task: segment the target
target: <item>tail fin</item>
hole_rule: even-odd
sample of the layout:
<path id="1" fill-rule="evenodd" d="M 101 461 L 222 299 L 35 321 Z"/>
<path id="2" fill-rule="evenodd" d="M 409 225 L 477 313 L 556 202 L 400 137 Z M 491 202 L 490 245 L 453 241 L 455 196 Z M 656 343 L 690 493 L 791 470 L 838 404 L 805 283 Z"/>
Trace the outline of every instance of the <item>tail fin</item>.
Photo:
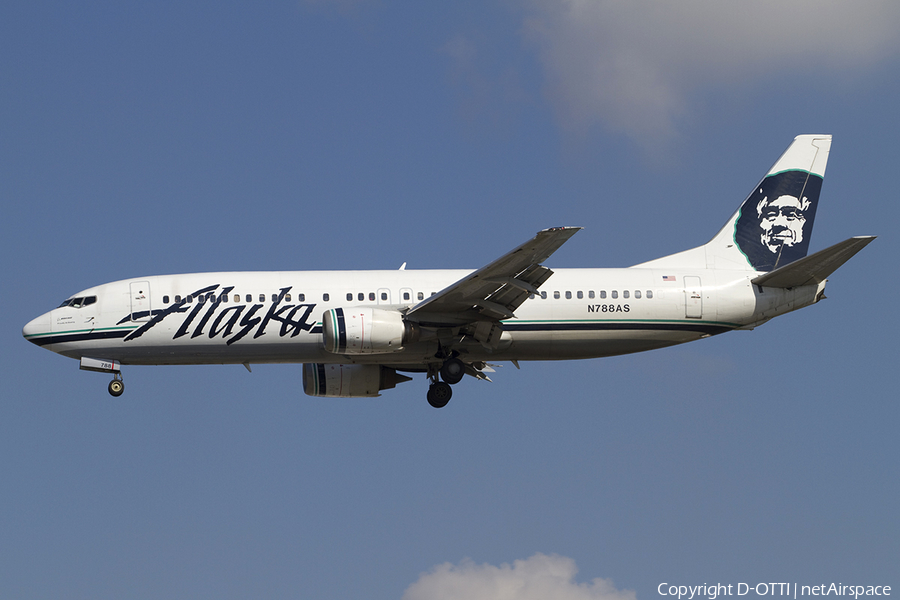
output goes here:
<path id="1" fill-rule="evenodd" d="M 738 211 L 706 246 L 707 254 L 712 253 L 716 266 L 725 266 L 721 263 L 737 263 L 731 267 L 750 268 L 756 271 L 770 271 L 806 256 L 808 249 L 832 138 L 828 135 L 799 135 L 745 200 Z"/>
<path id="2" fill-rule="evenodd" d="M 729 269 L 767 272 L 806 256 L 831 143 L 831 135 L 799 135 L 744 201 L 737 212 L 710 242 L 703 246 L 640 264 L 634 267 L 669 268 L 673 267 Z"/>

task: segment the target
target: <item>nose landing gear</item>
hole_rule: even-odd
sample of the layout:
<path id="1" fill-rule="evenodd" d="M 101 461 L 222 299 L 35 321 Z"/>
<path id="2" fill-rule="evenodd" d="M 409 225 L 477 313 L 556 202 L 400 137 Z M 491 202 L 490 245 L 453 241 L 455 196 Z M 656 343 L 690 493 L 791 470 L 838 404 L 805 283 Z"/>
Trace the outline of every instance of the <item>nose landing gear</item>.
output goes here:
<path id="1" fill-rule="evenodd" d="M 120 372 L 114 372 L 114 379 L 109 383 L 108 388 L 109 393 L 114 397 L 117 397 L 122 395 L 124 391 L 124 383 Z"/>
<path id="2" fill-rule="evenodd" d="M 108 390 L 113 397 L 121 396 L 124 391 L 124 384 L 121 373 L 121 365 L 119 361 L 110 359 L 99 359 L 87 357 L 81 357 L 80 362 L 80 369 L 89 371 L 113 374 L 113 380 L 109 383 Z"/>

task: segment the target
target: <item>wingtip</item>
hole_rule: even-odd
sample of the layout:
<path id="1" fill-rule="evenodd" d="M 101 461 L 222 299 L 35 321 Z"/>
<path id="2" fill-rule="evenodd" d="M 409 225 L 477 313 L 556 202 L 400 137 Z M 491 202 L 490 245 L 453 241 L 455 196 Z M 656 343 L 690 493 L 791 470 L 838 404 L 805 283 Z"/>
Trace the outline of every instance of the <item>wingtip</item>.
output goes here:
<path id="1" fill-rule="evenodd" d="M 545 233 L 561 231 L 572 231 L 573 233 L 583 229 L 583 227 L 577 226 L 562 226 L 558 227 L 554 227 L 545 229 L 539 231 L 538 234 Z"/>

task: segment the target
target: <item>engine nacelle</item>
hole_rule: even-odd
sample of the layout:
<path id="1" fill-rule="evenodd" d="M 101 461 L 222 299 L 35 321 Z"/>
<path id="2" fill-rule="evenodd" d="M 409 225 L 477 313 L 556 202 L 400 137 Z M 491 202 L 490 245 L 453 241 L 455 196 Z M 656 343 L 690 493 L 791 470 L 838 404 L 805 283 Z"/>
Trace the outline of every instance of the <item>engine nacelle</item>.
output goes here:
<path id="1" fill-rule="evenodd" d="M 419 336 L 419 330 L 416 324 L 404 321 L 403 317 L 399 312 L 372 308 L 358 307 L 354 308 L 338 308 L 327 311 L 322 315 L 324 348 L 330 353 L 351 355 L 392 353 L 402 350 L 405 344 L 415 342 Z"/>
<path id="2" fill-rule="evenodd" d="M 395 369 L 388 368 L 380 365 L 303 364 L 303 383 L 304 391 L 307 395 L 319 397 L 371 397 L 380 396 L 379 391 L 394 388 L 396 384 L 411 380 L 411 378 L 397 373 Z"/>

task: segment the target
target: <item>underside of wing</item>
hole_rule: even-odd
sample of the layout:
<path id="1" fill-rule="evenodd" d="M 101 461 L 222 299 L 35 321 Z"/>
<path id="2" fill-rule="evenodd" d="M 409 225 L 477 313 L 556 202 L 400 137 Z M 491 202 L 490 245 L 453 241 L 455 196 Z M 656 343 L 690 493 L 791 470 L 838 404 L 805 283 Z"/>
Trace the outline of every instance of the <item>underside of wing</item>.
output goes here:
<path id="1" fill-rule="evenodd" d="M 447 326 L 451 327 L 479 321 L 495 322 L 513 317 L 516 309 L 552 275 L 552 271 L 540 264 L 578 231 L 581 227 L 561 227 L 540 231 L 535 237 L 494 261 L 444 289 L 410 309 L 406 317 L 423 325 L 436 327 Z"/>

